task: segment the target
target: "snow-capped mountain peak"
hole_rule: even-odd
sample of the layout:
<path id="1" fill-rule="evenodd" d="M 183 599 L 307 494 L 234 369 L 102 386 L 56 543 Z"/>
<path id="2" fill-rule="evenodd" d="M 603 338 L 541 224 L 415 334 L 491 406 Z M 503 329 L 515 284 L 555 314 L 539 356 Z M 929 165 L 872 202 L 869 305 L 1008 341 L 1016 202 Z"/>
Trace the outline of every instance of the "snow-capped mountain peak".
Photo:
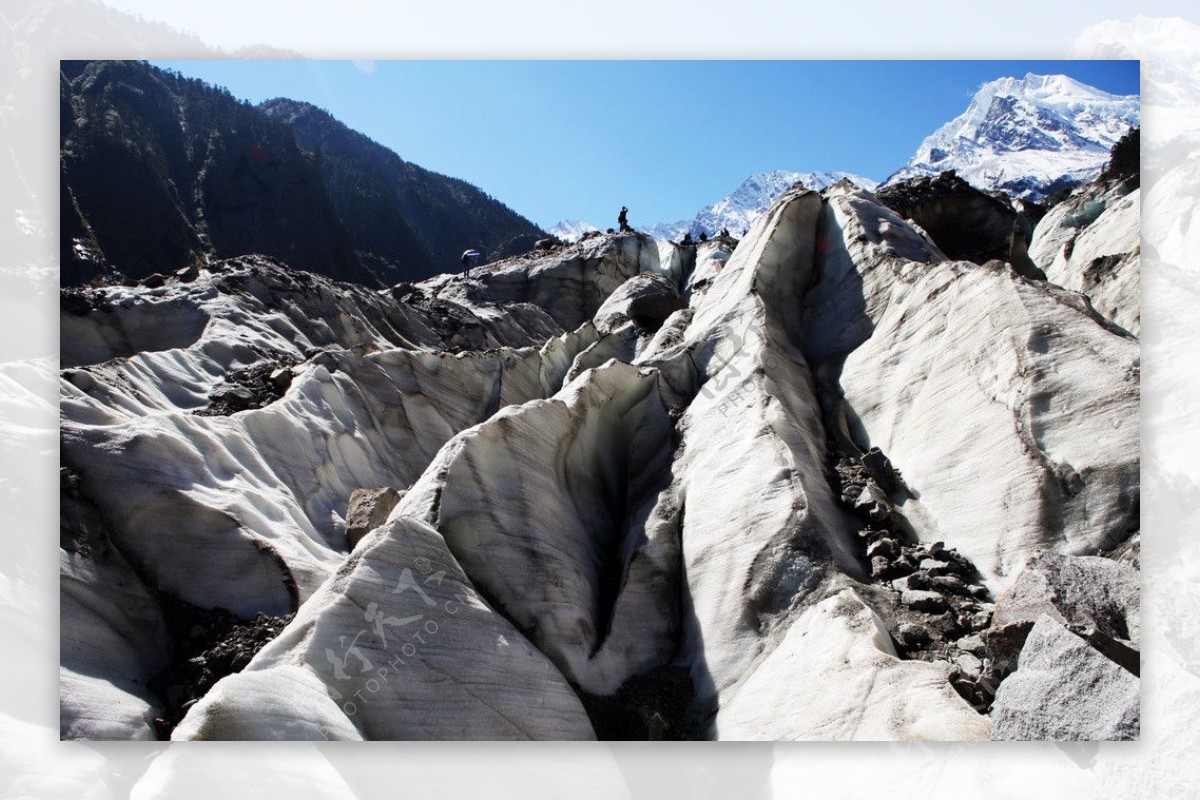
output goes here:
<path id="1" fill-rule="evenodd" d="M 810 189 L 821 190 L 845 178 L 863 188 L 875 189 L 877 181 L 847 172 L 798 172 L 786 170 L 772 170 L 751 175 L 730 194 L 699 211 L 693 219 L 655 225 L 647 231 L 657 239 L 679 240 L 686 232 L 696 236 L 702 233 L 712 235 L 726 229 L 735 236 L 739 236 L 752 225 L 757 218 L 768 209 L 776 199 L 797 182 Z"/>
<path id="2" fill-rule="evenodd" d="M 595 225 L 581 220 L 562 220 L 549 229 L 549 233 L 561 240 L 568 242 L 578 242 L 585 234 L 599 230 Z"/>
<path id="3" fill-rule="evenodd" d="M 1132 127 L 1139 125 L 1139 97 L 1113 95 L 1064 75 L 1038 75 L 1030 73 L 1023 78 L 1006 77 L 990 81 L 977 90 L 966 110 L 924 140 L 906 166 L 889 178 L 886 184 L 917 175 L 935 175 L 950 168 L 979 188 L 1003 190 L 1020 197 L 1038 199 L 1059 187 L 1091 180 L 1100 172 L 1114 143 Z"/>

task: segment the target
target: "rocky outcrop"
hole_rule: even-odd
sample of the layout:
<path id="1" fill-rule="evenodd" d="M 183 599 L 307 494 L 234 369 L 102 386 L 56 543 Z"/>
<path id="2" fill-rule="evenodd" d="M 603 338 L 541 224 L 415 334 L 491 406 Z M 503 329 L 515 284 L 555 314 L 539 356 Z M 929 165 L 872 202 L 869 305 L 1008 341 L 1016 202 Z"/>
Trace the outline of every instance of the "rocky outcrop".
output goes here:
<path id="1" fill-rule="evenodd" d="M 877 195 L 881 203 L 924 229 L 949 258 L 982 264 L 994 259 L 1008 262 L 1023 275 L 1030 277 L 1044 277 L 1030 260 L 1027 253 L 1028 243 L 1016 211 L 1008 200 L 978 190 L 951 171 L 932 178 L 923 176 L 911 178 L 880 189 Z"/>
<path id="2" fill-rule="evenodd" d="M 366 534 L 386 521 L 391 511 L 403 497 L 403 493 L 390 488 L 358 488 L 352 493 L 348 502 L 345 527 L 348 548 L 353 549 Z"/>
<path id="3" fill-rule="evenodd" d="M 436 297 L 471 307 L 500 307 L 499 313 L 527 304 L 550 315 L 560 327 L 569 330 L 589 322 L 606 299 L 630 278 L 642 273 L 659 272 L 658 251 L 654 241 L 644 234 L 622 233 L 588 238 L 548 254 L 538 252 L 474 268 L 460 276 L 441 276 L 416 286 Z"/>
<path id="4" fill-rule="evenodd" d="M 1098 556 L 1067 556 L 1047 552 L 1033 557 L 1018 576 L 1012 587 L 998 599 L 990 630 L 984 633 L 997 680 L 1015 669 L 1027 635 L 1038 619 L 1047 617 L 1061 624 L 1110 660 L 1135 676 L 1140 675 L 1140 583 L 1136 569 L 1116 560 Z"/>
<path id="5" fill-rule="evenodd" d="M 1136 570 L 1112 559 L 1098 556 L 1067 556 L 1055 553 L 1044 553 L 1036 556 L 1025 566 L 1010 589 L 998 599 L 993 623 L 998 626 L 1021 623 L 1034 624 L 1043 614 L 1068 627 L 1094 631 L 1105 636 L 1125 641 L 1136 649 L 1140 641 L 1140 581 Z"/>
<path id="6" fill-rule="evenodd" d="M 1140 682 L 1135 676 L 1101 655 L 1083 640 L 1047 615 L 1042 615 L 1034 625 L 1021 653 L 1019 669 L 998 688 L 992 715 L 995 725 L 994 738 L 1002 740 L 1133 740 L 1140 736 Z"/>

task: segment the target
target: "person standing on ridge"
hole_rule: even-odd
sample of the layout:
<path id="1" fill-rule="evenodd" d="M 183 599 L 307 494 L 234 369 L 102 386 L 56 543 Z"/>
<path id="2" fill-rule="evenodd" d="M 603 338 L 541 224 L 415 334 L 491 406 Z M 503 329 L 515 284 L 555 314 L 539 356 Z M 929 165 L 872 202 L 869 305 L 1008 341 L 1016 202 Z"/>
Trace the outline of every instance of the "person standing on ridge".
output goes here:
<path id="1" fill-rule="evenodd" d="M 479 251 L 472 249 L 468 249 L 462 254 L 461 261 L 464 276 L 469 278 L 469 272 L 472 261 L 480 256 Z"/>
<path id="2" fill-rule="evenodd" d="M 623 205 L 618 216 L 619 230 L 622 232 L 627 232 L 631 230 L 628 224 L 627 214 L 629 210 Z"/>

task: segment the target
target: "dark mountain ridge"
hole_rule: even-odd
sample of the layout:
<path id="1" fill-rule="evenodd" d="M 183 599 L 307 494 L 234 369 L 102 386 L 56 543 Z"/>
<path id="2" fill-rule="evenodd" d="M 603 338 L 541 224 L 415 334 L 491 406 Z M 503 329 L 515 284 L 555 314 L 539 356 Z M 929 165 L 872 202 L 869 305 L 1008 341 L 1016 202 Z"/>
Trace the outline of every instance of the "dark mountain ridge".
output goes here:
<path id="1" fill-rule="evenodd" d="M 83 247 L 69 236 L 62 237 L 62 283 L 79 284 L 109 270 L 134 279 L 176 269 L 206 258 L 260 253 L 283 259 L 292 266 L 347 281 L 372 282 L 372 275 L 363 268 L 327 194 L 313 158 L 298 148 L 290 130 L 225 91 L 139 62 L 63 62 L 60 84 L 60 126 L 62 181 L 61 216 L 65 229 L 86 230 L 91 236 Z"/>
<path id="2" fill-rule="evenodd" d="M 364 262 L 401 280 L 417 280 L 436 273 L 456 270 L 462 251 L 469 246 L 481 250 L 486 258 L 503 258 L 529 250 L 537 239 L 547 235 L 539 228 L 469 182 L 424 169 L 335 119 L 331 114 L 311 104 L 277 97 L 258 106 L 269 116 L 290 126 L 300 147 L 316 154 L 328 191 Z"/>
<path id="3" fill-rule="evenodd" d="M 138 279 L 212 259 L 256 253 L 278 258 L 292 267 L 370 286 L 419 279 L 455 268 L 461 251 L 474 246 L 493 258 L 527 250 L 542 233 L 531 223 L 469 183 L 421 169 L 309 105 L 277 99 L 259 107 L 237 99 L 227 90 L 137 61 L 63 61 L 60 76 L 61 195 L 60 200 L 62 284 L 75 285 L 95 280 Z"/>

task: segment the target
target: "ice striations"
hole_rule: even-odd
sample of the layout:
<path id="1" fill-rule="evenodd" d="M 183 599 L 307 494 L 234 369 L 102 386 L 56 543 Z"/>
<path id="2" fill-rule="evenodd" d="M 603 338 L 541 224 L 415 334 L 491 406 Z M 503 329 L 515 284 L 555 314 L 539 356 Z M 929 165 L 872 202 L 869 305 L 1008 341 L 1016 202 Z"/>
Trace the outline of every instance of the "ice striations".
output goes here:
<path id="1" fill-rule="evenodd" d="M 139 568 L 137 578 L 156 593 L 204 608 L 222 607 L 244 616 L 290 613 L 338 568 L 348 549 L 344 517 L 350 496 L 360 487 L 412 485 L 448 438 L 503 408 L 558 390 L 576 354 L 597 339 L 590 322 L 566 334 L 539 308 L 520 304 L 504 310 L 472 308 L 403 292 L 406 301 L 285 269 L 269 260 L 248 257 L 168 280 L 162 286 L 64 292 L 64 328 L 95 350 L 70 361 L 94 363 L 62 370 L 62 460 L 72 488 L 100 522 L 86 527 L 64 515 L 64 532 L 105 530 L 93 538 Z M 149 614 L 119 582 L 104 581 L 95 550 L 69 545 L 63 598 L 91 593 L 85 607 L 118 606 L 122 614 Z M 204 316 L 191 342 L 180 342 L 168 326 L 133 326 L 165 304 Z M 80 659 L 108 634 L 102 626 L 79 643 Z M 64 657 L 64 710 L 72 704 L 73 669 Z M 485 350 L 449 352 L 459 338 Z M 145 736 L 146 721 L 141 720 L 123 736 Z M 86 676 L 122 687 L 97 669 Z M 154 672 L 148 667 L 133 678 L 143 686 Z M 135 351 L 129 356 L 114 355 L 114 347 Z M 78 577 L 96 575 L 81 589 Z M 125 625 L 116 613 L 111 626 Z"/>
<path id="2" fill-rule="evenodd" d="M 1136 609 L 1086 628 L 1107 586 L 1131 598 L 1133 568 L 1107 569 L 1116 553 L 1136 553 L 1139 485 L 1137 340 L 1096 313 L 1085 296 L 1017 273 L 1007 263 L 951 261 L 924 231 L 846 180 L 822 192 L 787 189 L 742 238 L 660 249 L 645 235 L 604 235 L 378 293 L 296 273 L 261 258 L 245 258 L 132 287 L 64 292 L 63 447 L 63 736 L 72 738 L 276 739 L 986 739 L 993 736 L 992 694 L 1003 681 L 1003 736 L 1131 736 L 1136 708 Z M 182 670 L 178 606 L 285 617 L 280 634 L 201 691 L 162 683 Z M 1049 722 L 1034 691 L 1070 692 L 1071 677 L 1047 666 L 1062 651 L 1112 688 L 1095 702 L 1120 713 L 1102 726 Z M 1063 637 L 1041 625 L 1029 654 L 1021 653 L 1032 624 L 1026 609 L 1075 625 Z M 1076 558 L 1069 582 L 1040 578 L 1055 559 Z"/>
<path id="3" fill-rule="evenodd" d="M 223 679 L 189 714 L 175 731 L 175 739 L 429 739 L 591 739 L 594 735 L 581 704 L 554 666 L 478 594 L 436 530 L 410 517 L 398 516 L 376 531 L 303 608 L 286 632 L 260 652 L 246 670 Z"/>
<path id="4" fill-rule="evenodd" d="M 836 381 L 845 400 L 840 415 L 841 434 L 861 450 L 878 445 L 902 474 L 908 489 L 897 497 L 908 523 L 922 540 L 951 542 L 1001 587 L 1035 548 L 1049 547 L 1077 553 L 1112 547 L 1137 529 L 1138 417 L 1138 343 L 1106 326 L 1077 295 L 1019 276 L 1008 265 L 945 261 L 940 252 L 862 190 L 839 186 L 830 192 L 822 241 L 827 249 L 821 276 L 805 300 L 805 350 L 826 382 Z"/>
<path id="5" fill-rule="evenodd" d="M 1039 223 L 1030 247 L 1030 256 L 1045 272 L 1048 279 L 1061 286 L 1087 295 L 1097 312 L 1135 335 L 1140 334 L 1140 188 L 1130 188 L 1126 182 L 1096 181 L 1076 191 L 1067 199 L 1053 207 Z"/>
<path id="6" fill-rule="evenodd" d="M 663 361 L 682 351 L 695 366 L 699 390 L 681 420 L 682 450 L 673 469 L 681 508 L 687 626 L 682 657 L 691 664 L 697 707 L 710 713 L 709 736 L 733 739 L 899 739 L 928 736 L 934 731 L 955 739 L 987 738 L 988 725 L 946 684 L 944 673 L 928 664 L 900 661 L 851 587 L 864 577 L 857 558 L 853 524 L 837 504 L 823 470 L 828 458 L 817 393 L 796 339 L 800 334 L 799 300 L 816 275 L 822 200 L 816 193 L 796 190 L 787 193 L 758 223 L 720 271 L 700 303 L 681 343 L 656 357 Z M 889 690 L 861 695 L 881 670 L 888 674 Z M 814 651 L 798 648 L 801 639 L 816 631 L 827 646 Z M 811 725 L 849 708 L 855 714 L 835 725 Z M 797 710 L 820 699 L 807 718 Z M 816 687 L 797 680 L 803 674 L 819 682 Z"/>

